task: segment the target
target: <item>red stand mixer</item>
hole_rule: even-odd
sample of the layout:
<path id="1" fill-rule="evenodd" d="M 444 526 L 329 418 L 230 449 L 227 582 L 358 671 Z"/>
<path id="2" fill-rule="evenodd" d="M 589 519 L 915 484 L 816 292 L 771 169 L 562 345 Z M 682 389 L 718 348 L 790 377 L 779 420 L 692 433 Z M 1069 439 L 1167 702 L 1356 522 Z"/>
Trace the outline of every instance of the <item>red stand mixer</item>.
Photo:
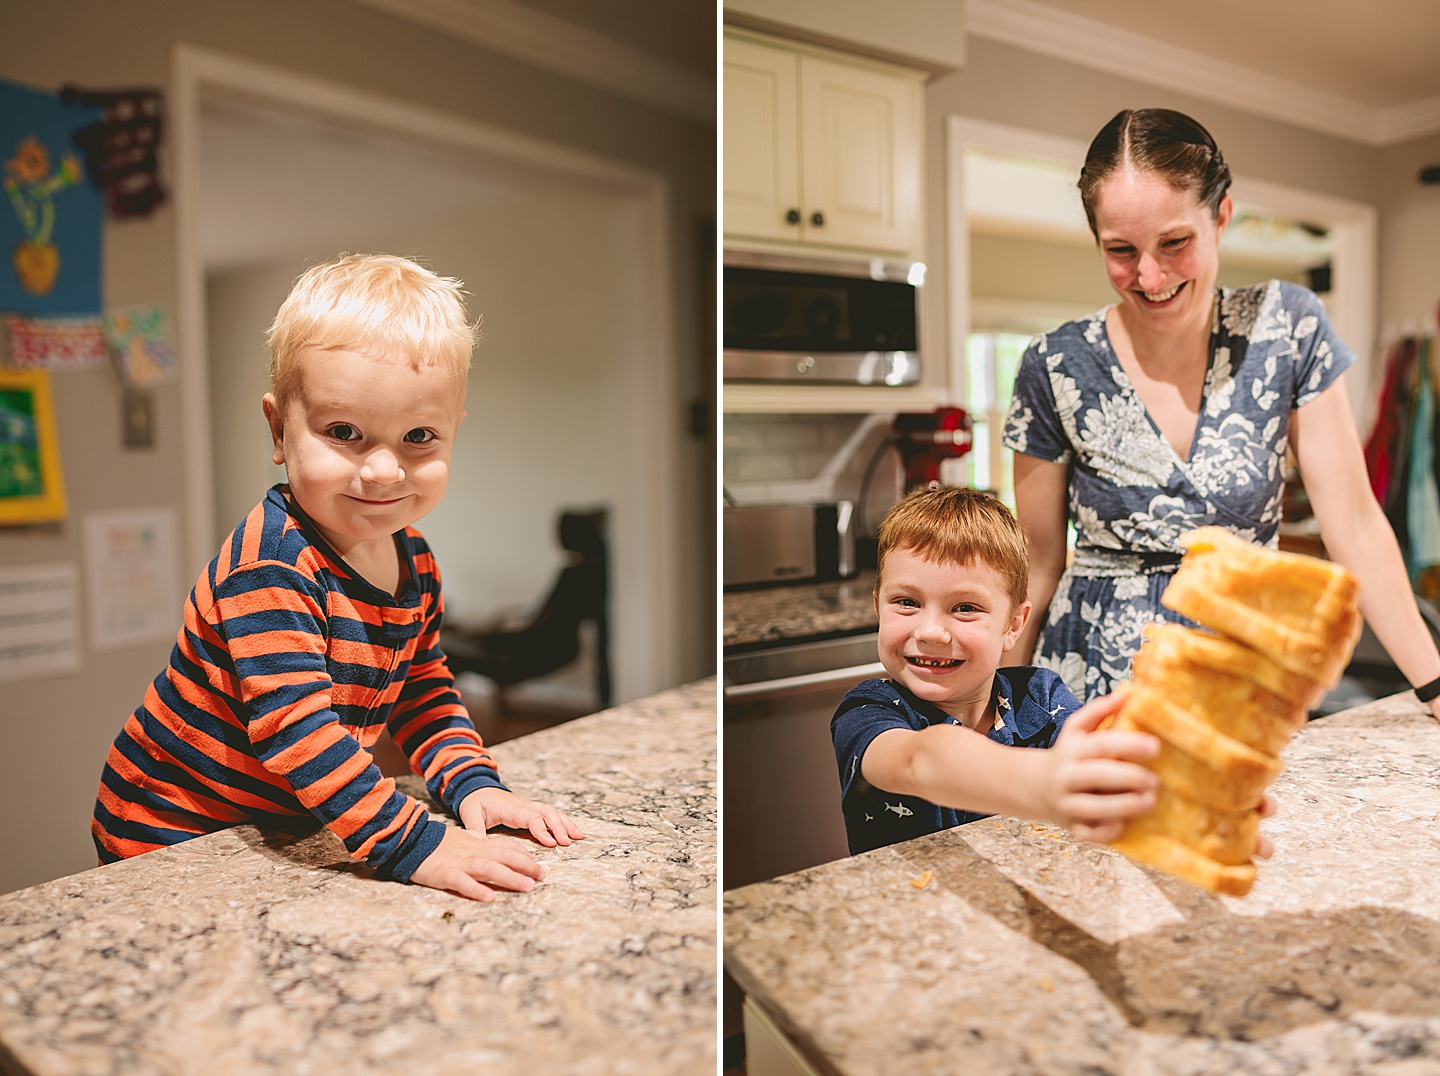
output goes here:
<path id="1" fill-rule="evenodd" d="M 973 446 L 971 418 L 963 408 L 946 406 L 929 413 L 899 413 L 894 418 L 892 438 L 901 455 L 904 468 L 904 493 L 921 487 L 931 488 L 941 486 L 939 471 L 942 460 L 963 457 Z"/>
<path id="2" fill-rule="evenodd" d="M 918 488 L 940 487 L 940 465 L 944 460 L 962 457 L 973 449 L 972 423 L 967 411 L 958 407 L 946 406 L 927 413 L 900 413 L 895 415 L 890 432 L 878 445 L 867 466 L 860 485 L 857 550 L 858 561 L 862 567 L 874 567 L 877 555 L 875 535 L 870 532 L 865 516 L 869 503 L 869 486 L 878 463 L 892 446 L 899 452 L 904 472 L 902 496 Z"/>

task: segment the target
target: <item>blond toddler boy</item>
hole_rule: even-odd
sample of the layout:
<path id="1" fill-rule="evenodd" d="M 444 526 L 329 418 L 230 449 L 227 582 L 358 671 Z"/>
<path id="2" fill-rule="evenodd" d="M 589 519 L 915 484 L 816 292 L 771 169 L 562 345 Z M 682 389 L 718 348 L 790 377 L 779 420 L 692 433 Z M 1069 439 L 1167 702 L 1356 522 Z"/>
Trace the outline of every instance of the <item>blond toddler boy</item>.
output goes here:
<path id="1" fill-rule="evenodd" d="M 380 875 L 491 901 L 497 889 L 530 891 L 545 872 L 518 840 L 485 837 L 494 825 L 528 831 L 542 846 L 568 845 L 583 834 L 562 811 L 507 791 L 456 690 L 439 643 L 443 608 L 438 571 L 427 544 L 411 524 L 435 508 L 445 493 L 475 339 L 457 281 L 440 277 L 405 258 L 356 254 L 314 267 L 299 277 L 270 327 L 271 388 L 261 401 L 274 443 L 273 458 L 287 473 L 232 533 L 194 585 L 171 657 L 109 750 L 91 829 L 102 862 L 112 862 L 242 823 L 284 823 L 310 814 Z M 443 824 L 381 773 L 369 754 L 385 728 L 460 827 Z"/>

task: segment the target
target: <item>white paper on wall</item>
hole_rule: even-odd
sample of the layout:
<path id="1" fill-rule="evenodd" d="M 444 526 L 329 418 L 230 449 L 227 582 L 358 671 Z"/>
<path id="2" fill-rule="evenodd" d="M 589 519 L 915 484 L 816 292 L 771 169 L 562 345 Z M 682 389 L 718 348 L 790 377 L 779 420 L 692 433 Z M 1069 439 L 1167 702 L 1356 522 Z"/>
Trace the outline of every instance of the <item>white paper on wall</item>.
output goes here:
<path id="1" fill-rule="evenodd" d="M 97 649 L 112 649 L 144 641 L 176 635 L 183 614 L 176 588 L 176 521 L 173 509 L 159 508 L 88 513 L 84 518 L 92 644 Z"/>
<path id="2" fill-rule="evenodd" d="M 36 679 L 79 672 L 79 629 L 78 572 L 74 564 L 54 563 L 0 569 L 0 681 Z"/>

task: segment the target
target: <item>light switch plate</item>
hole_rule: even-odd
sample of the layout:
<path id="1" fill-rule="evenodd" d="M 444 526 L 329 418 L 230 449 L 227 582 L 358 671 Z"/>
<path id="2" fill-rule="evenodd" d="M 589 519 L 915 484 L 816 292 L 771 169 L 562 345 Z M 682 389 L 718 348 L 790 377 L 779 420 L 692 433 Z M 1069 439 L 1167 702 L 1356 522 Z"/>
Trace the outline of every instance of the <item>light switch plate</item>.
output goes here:
<path id="1" fill-rule="evenodd" d="M 123 445 L 128 448 L 152 448 L 154 444 L 154 396 L 150 390 L 128 388 L 124 390 L 122 405 L 122 419 Z"/>

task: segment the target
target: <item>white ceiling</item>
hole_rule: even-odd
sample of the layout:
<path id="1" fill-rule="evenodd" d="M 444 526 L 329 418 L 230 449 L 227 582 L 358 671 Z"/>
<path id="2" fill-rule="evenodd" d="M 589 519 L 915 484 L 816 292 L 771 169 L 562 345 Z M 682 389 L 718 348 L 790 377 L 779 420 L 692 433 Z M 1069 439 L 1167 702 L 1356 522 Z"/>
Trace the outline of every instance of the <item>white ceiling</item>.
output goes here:
<path id="1" fill-rule="evenodd" d="M 1366 106 L 1391 107 L 1440 96 L 1440 6 L 1433 0 L 1205 0 L 1199 3 L 1144 4 L 1131 0 L 1038 0 L 1044 6 L 1243 66 L 1317 91 L 1338 94 Z"/>

